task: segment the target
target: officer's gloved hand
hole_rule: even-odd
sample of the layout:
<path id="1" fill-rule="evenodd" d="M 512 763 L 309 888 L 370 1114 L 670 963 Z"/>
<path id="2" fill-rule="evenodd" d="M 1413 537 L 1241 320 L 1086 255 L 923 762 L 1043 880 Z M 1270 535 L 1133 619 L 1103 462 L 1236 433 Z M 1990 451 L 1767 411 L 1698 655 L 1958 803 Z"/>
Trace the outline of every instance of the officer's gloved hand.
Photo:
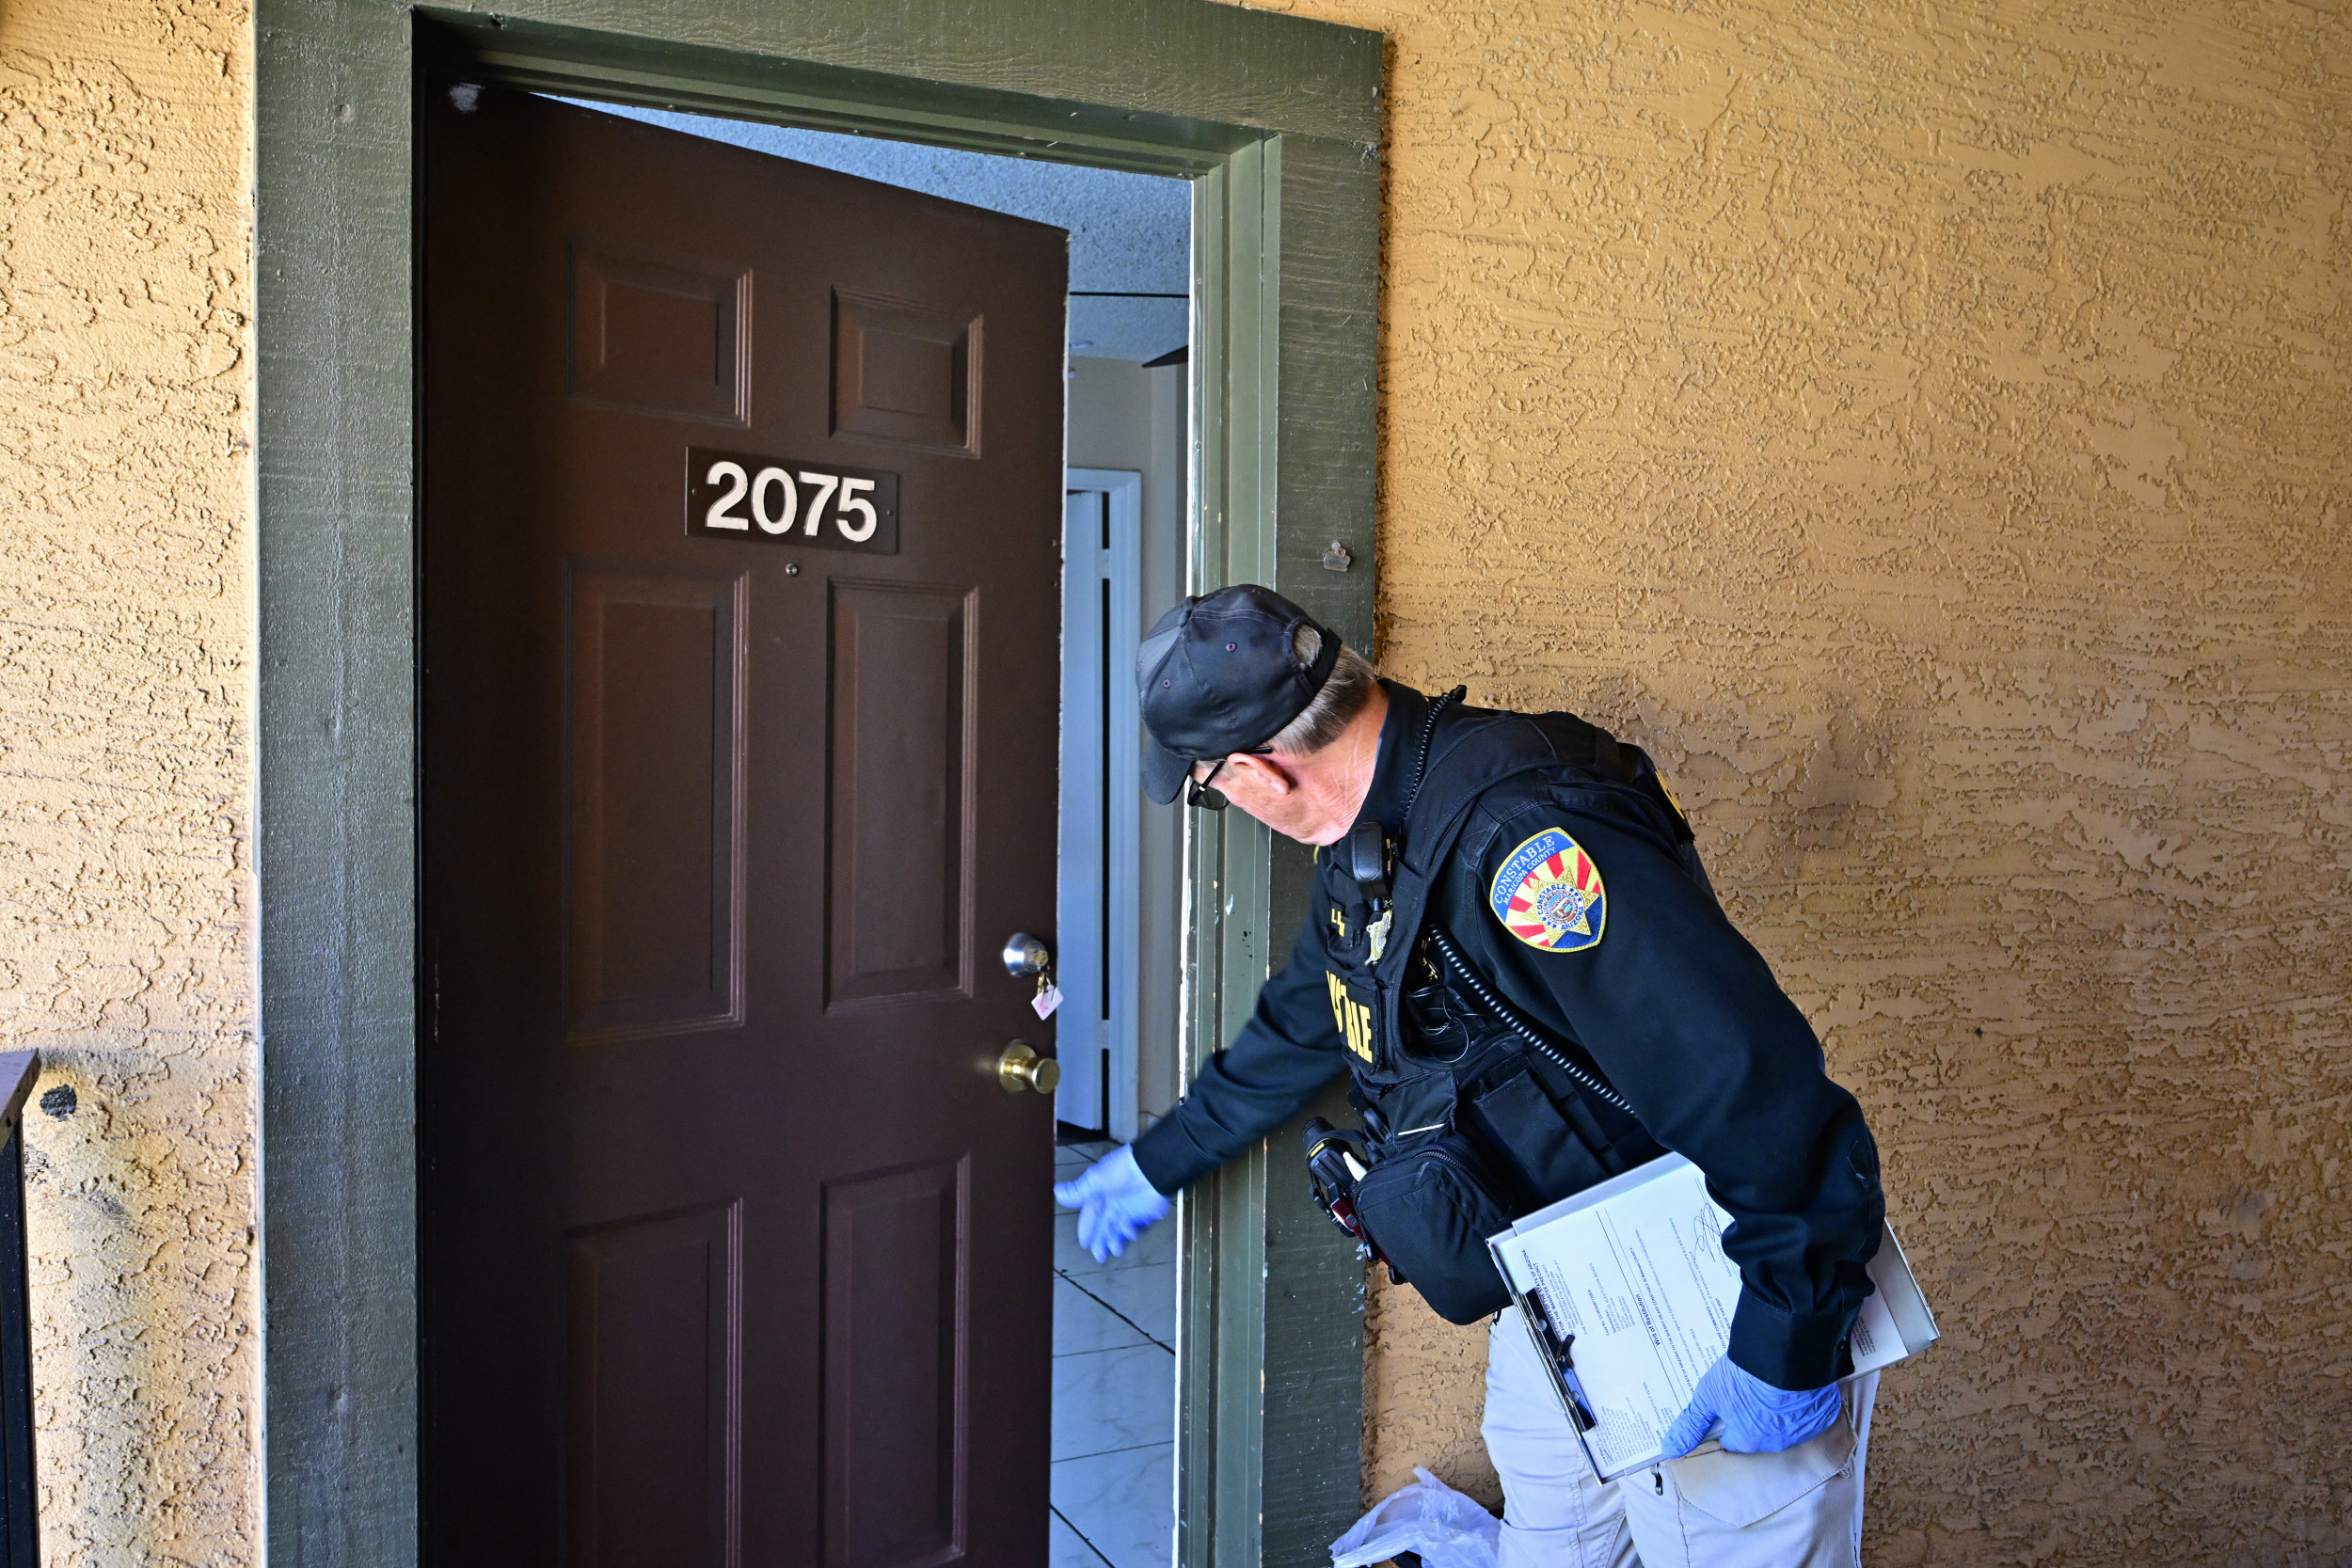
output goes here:
<path id="1" fill-rule="evenodd" d="M 1690 1403 L 1667 1428 L 1661 1443 L 1662 1457 L 1680 1458 L 1705 1440 L 1718 1420 L 1722 1421 L 1721 1444 L 1728 1451 L 1746 1453 L 1780 1452 L 1824 1433 L 1839 1418 L 1842 1403 L 1836 1385 L 1802 1392 L 1780 1389 L 1755 1377 L 1721 1356 L 1698 1381 Z"/>
<path id="2" fill-rule="evenodd" d="M 1055 1196 L 1062 1206 L 1079 1210 L 1078 1239 L 1099 1263 L 1120 1255 L 1134 1238 L 1167 1213 L 1170 1199 L 1154 1189 L 1140 1170 L 1129 1147 L 1123 1146 L 1087 1169 L 1075 1180 L 1055 1185 Z"/>

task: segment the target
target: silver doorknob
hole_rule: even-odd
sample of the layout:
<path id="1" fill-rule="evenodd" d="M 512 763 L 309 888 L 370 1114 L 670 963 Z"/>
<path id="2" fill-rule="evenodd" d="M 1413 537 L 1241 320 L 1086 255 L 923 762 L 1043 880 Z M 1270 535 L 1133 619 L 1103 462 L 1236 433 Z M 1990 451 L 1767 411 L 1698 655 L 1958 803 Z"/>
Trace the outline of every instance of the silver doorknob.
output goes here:
<path id="1" fill-rule="evenodd" d="M 1044 974 L 1051 968 L 1052 951 L 1043 941 L 1025 932 L 1017 932 L 1008 939 L 1002 950 L 1001 958 L 1007 973 L 1017 979 Z"/>

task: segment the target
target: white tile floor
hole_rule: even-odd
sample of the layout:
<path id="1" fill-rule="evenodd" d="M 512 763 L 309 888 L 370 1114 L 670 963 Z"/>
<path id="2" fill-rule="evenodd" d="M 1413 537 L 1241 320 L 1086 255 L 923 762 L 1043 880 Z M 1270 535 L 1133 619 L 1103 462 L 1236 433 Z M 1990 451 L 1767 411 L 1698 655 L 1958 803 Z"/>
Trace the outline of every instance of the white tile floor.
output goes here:
<path id="1" fill-rule="evenodd" d="M 1150 1229 L 1120 1258 L 1099 1264 L 1076 1243 L 1076 1214 L 1057 1208 L 1050 1568 L 1167 1568 L 1171 1560 L 1173 1508 L 1174 1226 L 1165 1221 Z M 1093 1144 L 1057 1148 L 1057 1180 L 1068 1180 L 1115 1146 Z"/>

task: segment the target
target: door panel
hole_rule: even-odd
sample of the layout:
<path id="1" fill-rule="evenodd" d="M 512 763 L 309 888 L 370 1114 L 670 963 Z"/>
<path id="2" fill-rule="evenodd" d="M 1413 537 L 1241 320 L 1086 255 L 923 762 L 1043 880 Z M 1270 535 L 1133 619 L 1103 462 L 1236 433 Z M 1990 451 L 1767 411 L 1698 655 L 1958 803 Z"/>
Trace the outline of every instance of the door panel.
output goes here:
<path id="1" fill-rule="evenodd" d="M 956 455 L 977 456 L 983 371 L 981 321 L 908 303 L 837 290 L 834 296 L 834 430 L 840 435 L 934 450 Z"/>
<path id="2" fill-rule="evenodd" d="M 975 955 L 1052 921 L 1065 243 L 1061 231 L 542 100 L 490 90 L 464 113 L 437 92 L 426 108 L 423 941 L 431 1019 L 421 1050 L 424 1560 L 435 1565 L 1033 1564 L 1044 1560 L 1050 1330 L 1050 1101 L 1001 1090 L 993 1062 L 1012 1037 L 1046 1041 L 1023 987 Z M 795 548 L 796 534 L 690 530 L 684 509 L 690 447 L 786 467 L 809 507 L 843 475 L 897 477 L 896 548 Z"/>
<path id="3" fill-rule="evenodd" d="M 589 1568 L 730 1568 L 739 1560 L 740 1307 L 737 1251 L 739 1208 L 732 1204 L 685 1214 L 658 1216 L 596 1227 L 568 1238 L 570 1362 L 568 1558 Z"/>
<path id="4" fill-rule="evenodd" d="M 971 617 L 963 595 L 951 590 L 836 582 L 833 594 L 831 780 L 832 864 L 832 1000 L 836 1004 L 969 988 L 970 885 L 965 847 L 973 836 L 965 747 Z"/>
<path id="5" fill-rule="evenodd" d="M 846 1179 L 826 1187 L 824 1255 L 826 1367 L 825 1434 L 828 1568 L 907 1568 L 950 1561 L 961 1554 L 971 1434 L 964 1397 L 967 1254 L 964 1219 L 968 1169 L 960 1162 Z"/>
<path id="6" fill-rule="evenodd" d="M 611 254 L 585 245 L 569 246 L 567 389 L 580 404 L 680 416 L 741 426 L 748 417 L 751 273 L 739 267 L 704 267 Z"/>
<path id="7" fill-rule="evenodd" d="M 743 577 L 654 576 L 574 568 L 569 575 L 565 680 L 570 692 L 564 871 L 569 895 L 571 1037 L 574 1044 L 741 1023 L 741 888 L 743 724 L 740 699 Z"/>

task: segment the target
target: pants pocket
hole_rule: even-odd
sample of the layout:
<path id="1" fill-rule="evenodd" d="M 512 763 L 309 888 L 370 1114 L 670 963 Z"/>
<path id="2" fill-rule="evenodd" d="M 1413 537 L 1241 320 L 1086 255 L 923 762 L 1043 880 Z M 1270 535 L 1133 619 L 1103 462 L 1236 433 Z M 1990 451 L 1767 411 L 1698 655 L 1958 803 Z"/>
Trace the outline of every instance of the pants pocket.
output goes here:
<path id="1" fill-rule="evenodd" d="M 1795 1503 L 1827 1484 L 1852 1463 L 1859 1441 L 1851 1415 L 1845 1415 L 1828 1431 L 1804 1444 L 1777 1453 L 1745 1454 L 1718 1449 L 1666 1463 L 1682 1500 L 1712 1518 L 1738 1528 L 1747 1528 Z"/>

